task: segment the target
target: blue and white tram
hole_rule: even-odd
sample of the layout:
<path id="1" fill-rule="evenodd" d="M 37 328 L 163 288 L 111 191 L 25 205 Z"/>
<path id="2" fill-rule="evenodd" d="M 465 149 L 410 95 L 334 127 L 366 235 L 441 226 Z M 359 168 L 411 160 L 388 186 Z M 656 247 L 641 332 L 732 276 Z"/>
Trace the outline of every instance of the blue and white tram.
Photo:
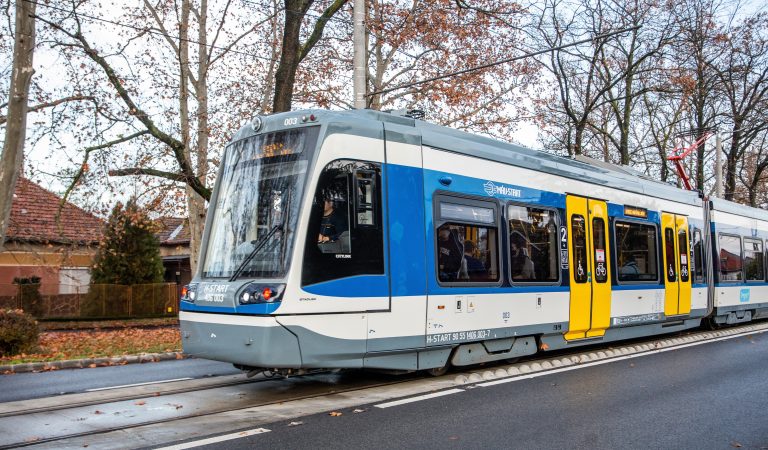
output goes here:
<path id="1" fill-rule="evenodd" d="M 371 368 L 440 371 L 447 367 L 514 358 L 542 350 L 670 332 L 698 326 L 704 318 L 720 325 L 752 320 L 768 311 L 768 286 L 765 275 L 765 240 L 768 236 L 768 213 L 719 200 L 711 203 L 698 195 L 618 169 L 556 156 L 387 113 L 371 111 L 301 111 L 258 118 L 238 132 L 226 149 L 209 210 L 198 271 L 181 302 L 180 319 L 184 351 L 198 357 L 231 362 L 243 369 Z"/>

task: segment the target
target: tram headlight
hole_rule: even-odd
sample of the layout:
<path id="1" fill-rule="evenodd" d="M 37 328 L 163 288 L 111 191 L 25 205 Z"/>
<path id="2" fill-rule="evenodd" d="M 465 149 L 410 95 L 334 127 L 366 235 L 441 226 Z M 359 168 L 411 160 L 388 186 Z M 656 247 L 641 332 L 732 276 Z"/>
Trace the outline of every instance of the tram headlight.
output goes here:
<path id="1" fill-rule="evenodd" d="M 281 301 L 285 285 L 281 284 L 274 284 L 252 283 L 245 286 L 238 295 L 239 303 L 244 305 L 247 304 L 272 303 Z"/>

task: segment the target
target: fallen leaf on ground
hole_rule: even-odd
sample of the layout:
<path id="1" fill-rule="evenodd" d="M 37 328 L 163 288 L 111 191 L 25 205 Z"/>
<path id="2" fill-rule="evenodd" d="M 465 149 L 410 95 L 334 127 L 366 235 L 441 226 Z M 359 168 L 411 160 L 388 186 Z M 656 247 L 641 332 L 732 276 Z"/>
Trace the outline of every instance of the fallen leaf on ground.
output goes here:
<path id="1" fill-rule="evenodd" d="M 90 368 L 95 368 L 98 366 L 94 363 L 91 364 L 87 366 Z"/>
<path id="2" fill-rule="evenodd" d="M 94 411 L 94 414 L 98 415 L 103 414 L 105 413 L 99 410 L 95 410 L 97 411 Z"/>
<path id="3" fill-rule="evenodd" d="M 288 425 L 289 427 L 303 425 L 303 422 L 301 421 L 293 421 L 295 422 L 290 422 Z"/>
<path id="4" fill-rule="evenodd" d="M 147 403 L 144 401 L 138 401 L 134 403 L 134 405 L 141 406 L 145 405 Z"/>
<path id="5" fill-rule="evenodd" d="M 330 416 L 337 417 L 342 415 L 342 413 L 337 411 L 334 411 L 329 413 Z"/>
<path id="6" fill-rule="evenodd" d="M 743 445 L 738 442 L 735 441 L 730 444 L 730 445 L 735 448 L 741 448 L 742 446 Z"/>

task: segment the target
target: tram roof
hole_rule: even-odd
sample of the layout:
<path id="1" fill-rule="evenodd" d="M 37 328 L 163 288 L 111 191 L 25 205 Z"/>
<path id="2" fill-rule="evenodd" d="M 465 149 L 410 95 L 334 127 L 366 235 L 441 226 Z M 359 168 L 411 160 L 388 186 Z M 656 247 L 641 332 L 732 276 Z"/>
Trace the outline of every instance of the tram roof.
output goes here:
<path id="1" fill-rule="evenodd" d="M 590 183 L 603 185 L 622 190 L 699 206 L 701 201 L 697 192 L 683 190 L 672 185 L 654 180 L 631 168 L 619 166 L 588 158 L 577 159 L 564 157 L 518 145 L 414 119 L 376 111 L 348 111 L 352 114 L 367 116 L 375 120 L 402 125 L 407 124 L 420 131 L 423 145 L 493 161 L 500 162 Z"/>
<path id="2" fill-rule="evenodd" d="M 282 121 L 289 116 L 316 114 L 318 124 L 328 123 L 338 132 L 357 134 L 381 138 L 381 122 L 388 124 L 387 140 L 402 140 L 407 143 L 414 143 L 413 139 L 419 136 L 423 145 L 479 158 L 503 163 L 630 192 L 699 206 L 701 202 L 697 192 L 683 190 L 671 185 L 654 180 L 632 169 L 586 158 L 579 160 L 560 156 L 514 144 L 391 113 L 371 110 L 330 111 L 326 110 L 306 110 L 275 114 L 264 118 L 264 126 L 261 131 L 268 131 L 282 128 Z M 233 137 L 233 141 L 244 138 L 253 133 L 249 126 L 245 126 Z"/>
<path id="3" fill-rule="evenodd" d="M 712 208 L 714 210 L 751 218 L 764 221 L 768 221 L 768 211 L 758 208 L 756 208 L 719 198 L 711 198 Z"/>

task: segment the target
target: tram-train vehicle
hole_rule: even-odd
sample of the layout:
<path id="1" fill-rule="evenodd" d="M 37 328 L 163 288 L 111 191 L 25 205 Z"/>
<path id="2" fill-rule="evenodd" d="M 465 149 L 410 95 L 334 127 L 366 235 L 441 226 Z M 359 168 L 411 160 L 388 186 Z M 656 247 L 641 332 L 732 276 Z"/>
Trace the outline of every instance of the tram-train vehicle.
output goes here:
<path id="1" fill-rule="evenodd" d="M 557 156 L 447 128 L 397 114 L 365 110 L 336 112 L 309 110 L 258 117 L 238 131 L 226 149 L 209 208 L 197 273 L 181 298 L 180 320 L 184 352 L 198 357 L 229 362 L 246 371 L 275 370 L 292 373 L 321 368 L 368 368 L 439 373 L 450 367 L 516 358 L 542 351 L 679 331 L 699 326 L 705 320 L 717 325 L 745 322 L 768 315 L 765 245 L 768 234 L 768 212 L 682 190 L 618 166 Z"/>

